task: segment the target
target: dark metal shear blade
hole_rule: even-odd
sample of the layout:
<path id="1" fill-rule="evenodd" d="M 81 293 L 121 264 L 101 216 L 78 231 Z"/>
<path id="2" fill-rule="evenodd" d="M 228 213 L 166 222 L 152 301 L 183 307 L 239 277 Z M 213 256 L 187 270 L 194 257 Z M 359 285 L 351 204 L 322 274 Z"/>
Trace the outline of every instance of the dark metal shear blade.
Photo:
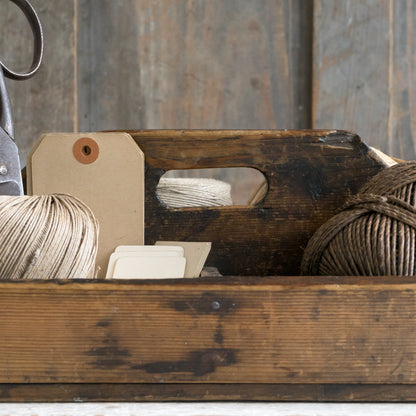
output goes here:
<path id="1" fill-rule="evenodd" d="M 13 139 L 14 130 L 10 104 L 7 92 L 2 68 L 0 66 L 0 195 L 23 195 L 23 189 L 18 150 L 17 146 Z"/>
<path id="2" fill-rule="evenodd" d="M 0 195 L 23 195 L 23 189 L 18 150 L 17 145 L 0 126 Z"/>

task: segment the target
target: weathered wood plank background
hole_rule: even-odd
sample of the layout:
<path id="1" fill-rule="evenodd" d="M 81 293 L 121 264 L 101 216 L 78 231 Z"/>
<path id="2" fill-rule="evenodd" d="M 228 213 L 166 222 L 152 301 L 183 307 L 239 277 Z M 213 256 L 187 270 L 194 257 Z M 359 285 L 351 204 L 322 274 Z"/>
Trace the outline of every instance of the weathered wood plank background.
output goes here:
<path id="1" fill-rule="evenodd" d="M 416 107 L 416 43 L 414 34 L 416 19 L 416 0 L 348 0 L 344 1 L 324 0 L 315 0 L 314 15 L 314 42 L 313 121 L 314 127 L 325 128 L 329 126 L 357 131 L 369 144 L 381 149 L 390 155 L 406 159 L 415 159 Z"/>
<path id="2" fill-rule="evenodd" d="M 108 0 L 32 0 L 44 25 L 46 46 L 43 66 L 35 78 L 24 83 L 8 81 L 14 111 L 17 139 L 23 158 L 41 133 L 49 131 L 93 131 L 105 129 L 170 128 L 309 128 L 311 102 L 310 98 L 312 2 L 299 0 L 211 0 L 159 0 L 126 0 L 119 2 Z M 16 6 L 8 0 L 0 0 L 0 51 L 9 63 L 22 68 L 29 62 L 30 32 Z"/>
<path id="3" fill-rule="evenodd" d="M 43 67 L 35 78 L 25 82 L 7 81 L 15 118 L 17 141 L 24 159 L 33 143 L 42 133 L 52 131 L 95 131 L 104 129 L 171 128 L 256 129 L 282 128 L 321 128 L 354 130 L 368 142 L 393 156 L 409 159 L 416 158 L 413 134 L 416 128 L 416 43 L 413 35 L 416 16 L 416 0 L 370 0 L 189 0 L 126 0 L 119 2 L 108 0 L 31 0 L 44 25 L 46 45 Z M 30 60 L 30 30 L 15 5 L 8 0 L 0 0 L 0 56 L 10 65 L 23 69 Z"/>

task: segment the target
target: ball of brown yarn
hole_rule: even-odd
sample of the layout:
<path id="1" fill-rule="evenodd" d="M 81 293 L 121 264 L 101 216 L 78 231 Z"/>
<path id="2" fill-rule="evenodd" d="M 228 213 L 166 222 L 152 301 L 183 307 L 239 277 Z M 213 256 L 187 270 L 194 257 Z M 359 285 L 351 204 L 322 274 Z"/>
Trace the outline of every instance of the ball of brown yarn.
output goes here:
<path id="1" fill-rule="evenodd" d="M 343 210 L 319 228 L 310 240 L 305 250 L 301 268 L 302 275 L 365 275 L 369 276 L 384 275 L 416 275 L 416 162 L 406 162 L 385 169 L 369 180 L 359 192 L 349 200 Z"/>
<path id="2" fill-rule="evenodd" d="M 52 194 L 54 195 L 0 197 L 0 234 L 1 238 L 0 251 L 0 279 L 63 279 L 92 277 L 98 245 L 98 223 L 90 209 L 78 199 L 70 195 L 64 194 Z"/>

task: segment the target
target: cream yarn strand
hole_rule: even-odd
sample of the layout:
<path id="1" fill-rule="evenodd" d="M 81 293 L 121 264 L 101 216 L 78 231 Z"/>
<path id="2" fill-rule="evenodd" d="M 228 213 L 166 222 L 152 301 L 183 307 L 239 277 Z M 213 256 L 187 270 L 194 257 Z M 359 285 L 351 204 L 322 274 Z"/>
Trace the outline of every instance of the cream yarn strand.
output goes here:
<path id="1" fill-rule="evenodd" d="M 70 195 L 64 194 L 54 194 L 53 195 L 0 197 L 0 279 L 64 279 L 93 277 L 96 256 L 98 245 L 98 223 L 91 210 L 80 200 Z"/>
<path id="2" fill-rule="evenodd" d="M 173 208 L 190 207 L 233 206 L 231 195 L 231 185 L 225 182 L 209 178 L 166 178 L 162 177 L 157 187 L 157 193 L 160 199 L 168 206 Z"/>

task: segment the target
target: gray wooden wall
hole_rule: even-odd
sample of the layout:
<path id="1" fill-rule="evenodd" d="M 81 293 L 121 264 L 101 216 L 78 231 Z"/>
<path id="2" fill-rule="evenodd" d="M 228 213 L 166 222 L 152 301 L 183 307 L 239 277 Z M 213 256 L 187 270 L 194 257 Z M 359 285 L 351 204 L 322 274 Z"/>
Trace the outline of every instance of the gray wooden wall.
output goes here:
<path id="1" fill-rule="evenodd" d="M 13 106 L 17 140 L 23 159 L 40 134 L 52 131 L 95 131 L 104 129 L 163 128 L 266 129 L 317 128 L 346 129 L 355 131 L 368 142 L 393 156 L 409 159 L 416 158 L 413 135 L 416 131 L 416 0 L 32 0 L 44 26 L 46 50 L 42 68 L 34 78 L 26 82 L 7 81 Z M 0 0 L 0 56 L 12 66 L 22 69 L 30 62 L 30 31 L 16 7 L 8 0 Z"/>

